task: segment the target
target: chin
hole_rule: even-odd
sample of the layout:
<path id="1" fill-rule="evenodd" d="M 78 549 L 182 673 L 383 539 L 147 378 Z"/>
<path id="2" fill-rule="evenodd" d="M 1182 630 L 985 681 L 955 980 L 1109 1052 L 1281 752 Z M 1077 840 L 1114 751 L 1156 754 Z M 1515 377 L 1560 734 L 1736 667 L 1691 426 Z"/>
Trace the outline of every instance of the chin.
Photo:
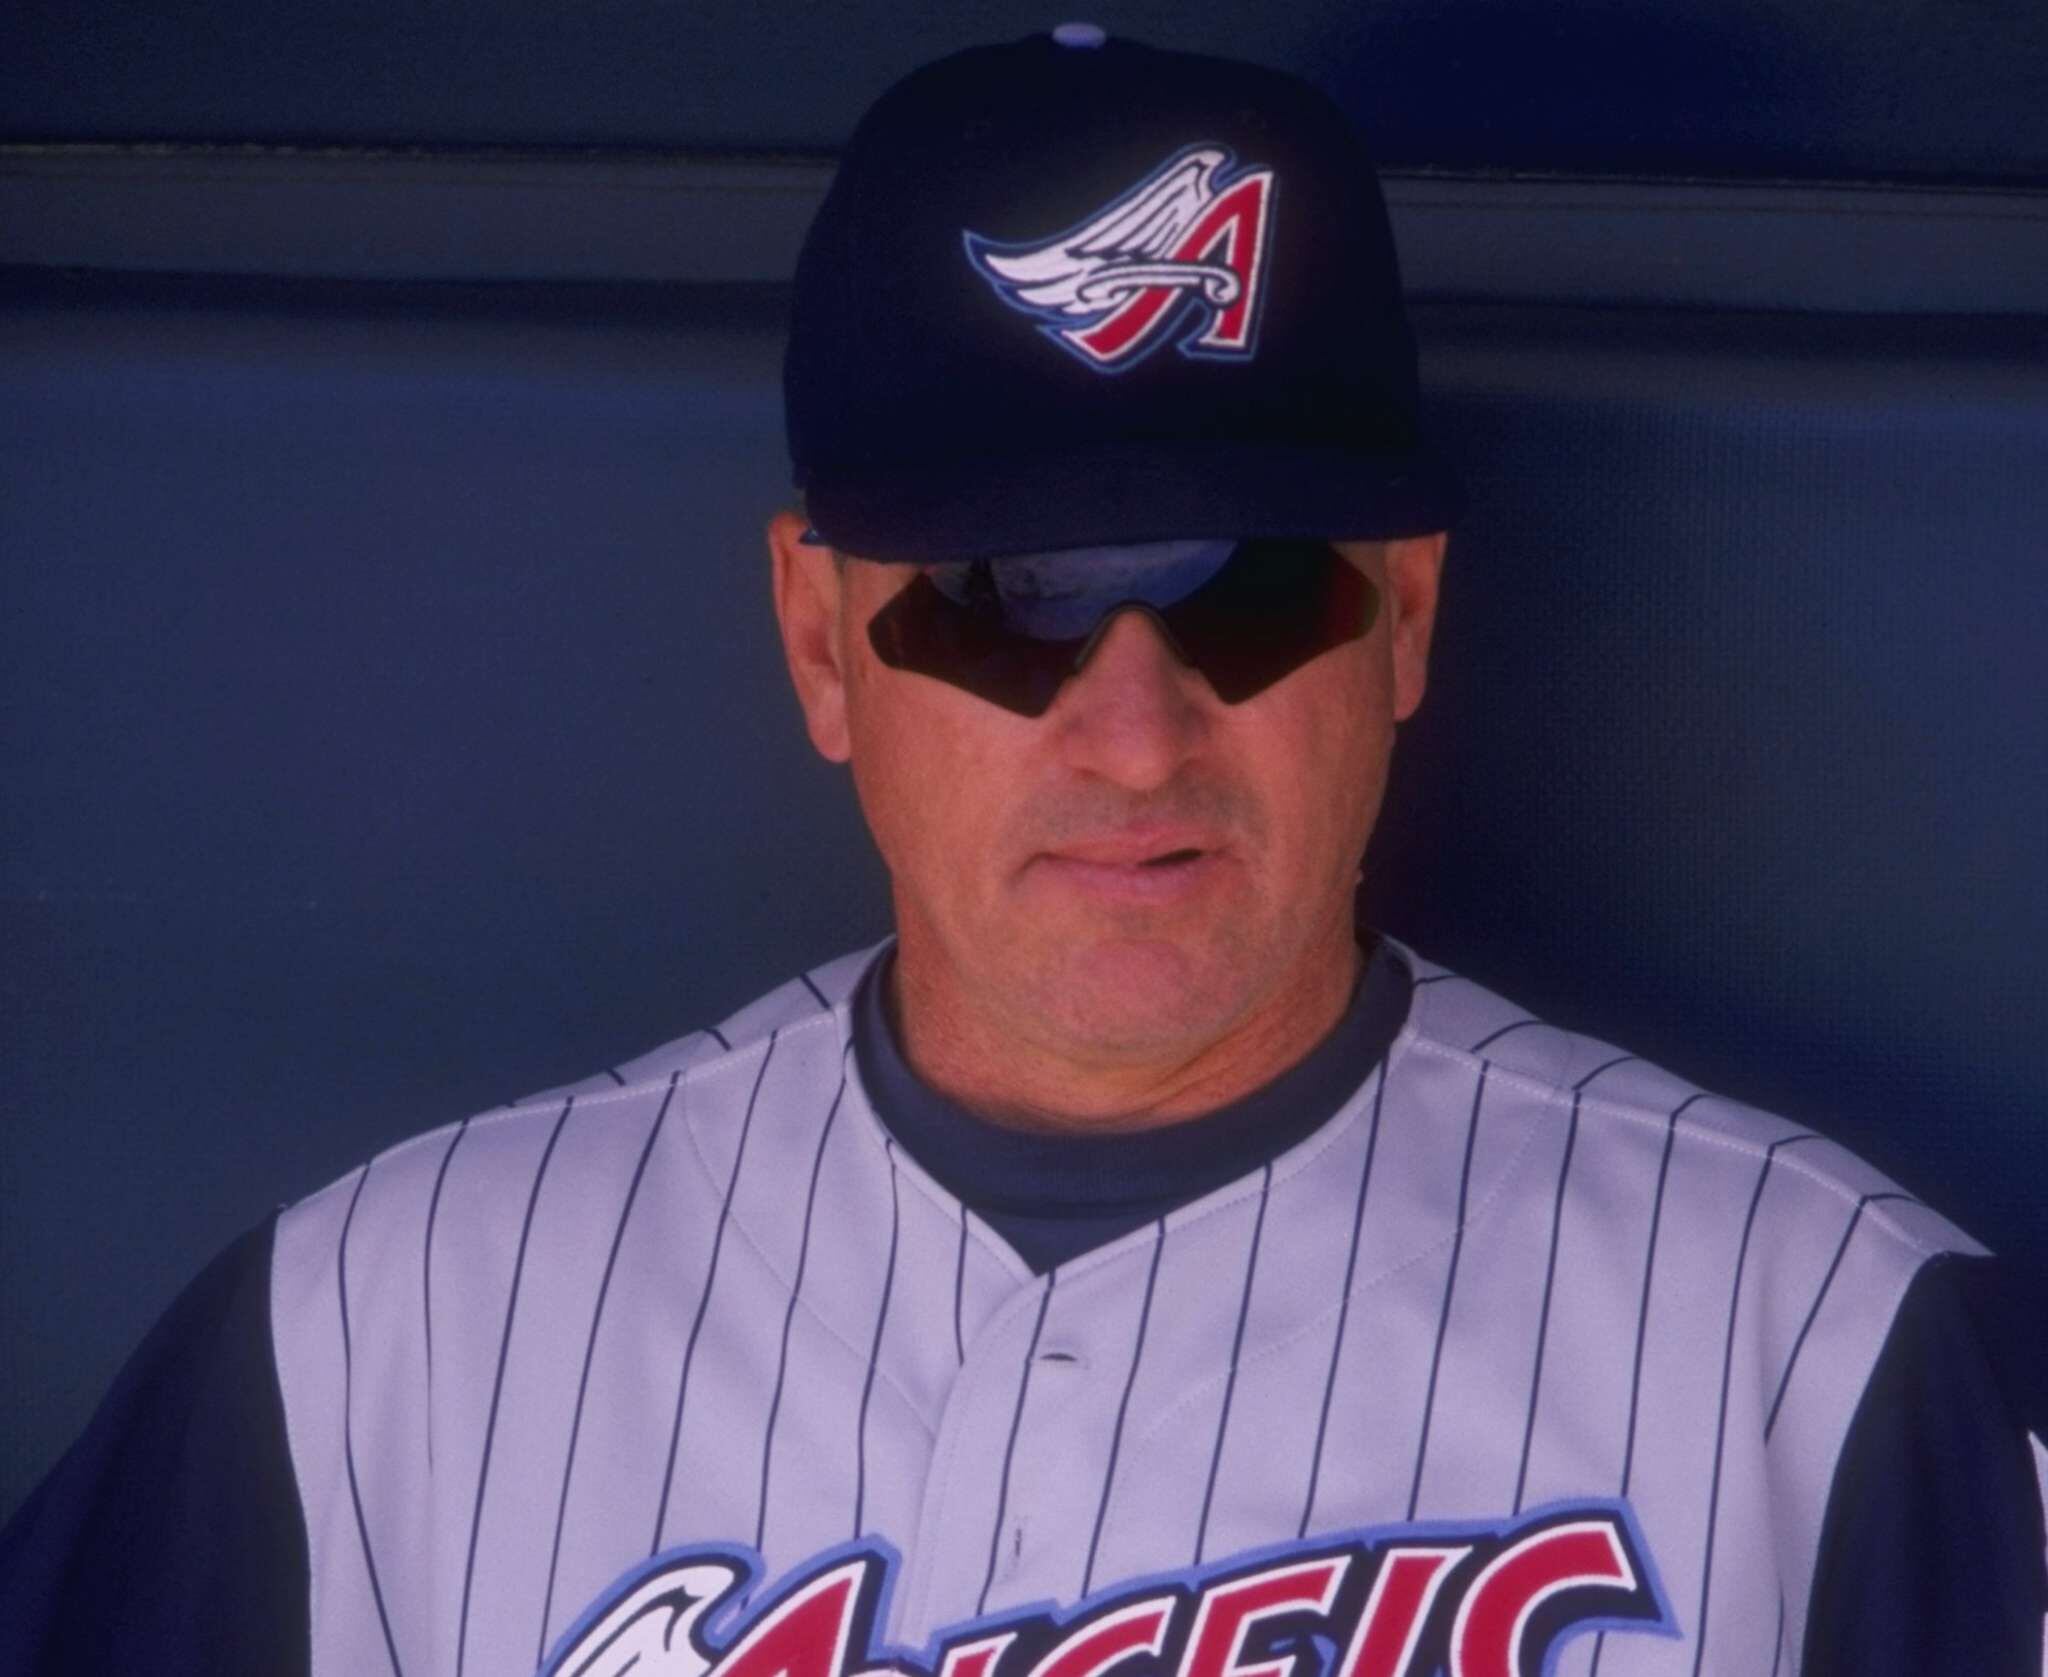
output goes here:
<path id="1" fill-rule="evenodd" d="M 1243 1011 L 1249 987 L 1245 965 L 1219 949 L 1194 949 L 1166 939 L 1130 939 L 1100 941 L 1054 964 L 1047 1014 L 1058 1019 L 1075 1044 L 1110 1057 L 1149 1055 L 1186 1045 L 1203 1046 L 1224 1033 Z"/>

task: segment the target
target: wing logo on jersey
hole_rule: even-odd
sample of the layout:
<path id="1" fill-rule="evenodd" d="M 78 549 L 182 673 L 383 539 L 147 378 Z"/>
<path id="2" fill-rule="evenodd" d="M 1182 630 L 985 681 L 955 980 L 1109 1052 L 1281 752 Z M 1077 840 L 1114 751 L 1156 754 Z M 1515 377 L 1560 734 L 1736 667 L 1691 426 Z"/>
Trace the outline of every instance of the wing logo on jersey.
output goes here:
<path id="1" fill-rule="evenodd" d="M 1165 342 L 1177 340 L 1182 354 L 1199 359 L 1248 359 L 1255 351 L 1276 186 L 1272 168 L 1231 168 L 1231 151 L 1216 144 L 1189 146 L 1081 224 L 1041 242 L 1003 243 L 972 232 L 962 234 L 968 259 L 1005 304 L 1039 320 L 1042 333 L 1098 372 L 1123 372 Z"/>
<path id="2" fill-rule="evenodd" d="M 978 1620 L 943 1634 L 922 1654 L 885 1647 L 876 1638 L 897 1557 L 877 1542 L 844 1547 L 821 1557 L 754 1606 L 747 1598 L 759 1564 L 742 1549 L 676 1550 L 635 1571 L 567 1633 L 542 1672 L 548 1677 L 788 1677 L 1108 1677 L 1468 1677 L 1540 1677 L 1565 1639 L 1592 1630 L 1675 1632 L 1663 1594 L 1625 1505 L 1601 1503 L 1554 1507 L 1506 1527 L 1416 1526 L 1364 1532 L 1240 1556 L 1190 1573 L 1122 1585 L 1063 1613 L 1039 1609 Z"/>
<path id="3" fill-rule="evenodd" d="M 573 1643 L 546 1668 L 567 1677 L 604 1677 L 636 1668 L 655 1677 L 704 1677 L 715 1659 L 707 1650 L 700 1621 L 751 1579 L 752 1567 L 714 1554 L 681 1560 L 665 1559 L 616 1590 L 609 1605 L 575 1631 Z"/>

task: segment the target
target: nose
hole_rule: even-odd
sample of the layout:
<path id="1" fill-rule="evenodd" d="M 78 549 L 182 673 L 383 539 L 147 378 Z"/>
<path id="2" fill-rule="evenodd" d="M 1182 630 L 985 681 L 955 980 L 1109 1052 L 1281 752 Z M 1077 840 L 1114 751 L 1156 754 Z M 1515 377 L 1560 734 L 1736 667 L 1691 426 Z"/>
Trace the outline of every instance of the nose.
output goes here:
<path id="1" fill-rule="evenodd" d="M 1066 759 L 1074 767 L 1135 790 L 1149 790 L 1168 783 L 1203 742 L 1214 697 L 1203 675 L 1183 662 L 1155 619 L 1142 608 L 1125 608 L 1099 629 L 1080 670 L 1063 685 L 1049 716 Z"/>

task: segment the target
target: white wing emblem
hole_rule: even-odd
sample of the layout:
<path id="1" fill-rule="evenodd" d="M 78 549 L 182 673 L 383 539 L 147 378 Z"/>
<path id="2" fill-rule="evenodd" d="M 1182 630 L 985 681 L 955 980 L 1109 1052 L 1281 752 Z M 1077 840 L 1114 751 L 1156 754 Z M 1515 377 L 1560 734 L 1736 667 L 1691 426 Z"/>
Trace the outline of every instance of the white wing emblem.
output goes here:
<path id="1" fill-rule="evenodd" d="M 1171 261 L 1171 255 L 1217 193 L 1210 183 L 1227 158 L 1220 150 L 1202 149 L 1192 152 L 1080 228 L 1043 245 L 1014 254 L 983 253 L 982 264 L 1008 286 L 1008 298 L 1033 310 L 1092 320 L 1132 292 L 1159 284 L 1201 289 L 1209 302 L 1222 306 L 1234 301 L 1241 288 L 1237 275 L 1226 265 Z"/>
<path id="2" fill-rule="evenodd" d="M 1182 315 L 1173 305 L 1191 294 L 1200 299 L 1208 329 L 1182 345 L 1187 354 L 1249 355 L 1274 177 L 1270 169 L 1242 171 L 1218 184 L 1232 158 L 1221 146 L 1195 146 L 1178 154 L 1136 187 L 1079 226 L 1037 244 L 1002 244 L 970 232 L 964 237 L 969 260 L 1010 307 L 1039 318 L 1046 333 L 1102 370 L 1120 370 L 1161 342 Z"/>
<path id="3" fill-rule="evenodd" d="M 744 1582 L 745 1574 L 736 1564 L 701 1559 L 668 1566 L 644 1579 L 565 1646 L 545 1668 L 546 1677 L 619 1677 L 630 1670 L 637 1677 L 704 1677 L 712 1662 L 703 1655 L 695 1633 L 702 1620 Z"/>

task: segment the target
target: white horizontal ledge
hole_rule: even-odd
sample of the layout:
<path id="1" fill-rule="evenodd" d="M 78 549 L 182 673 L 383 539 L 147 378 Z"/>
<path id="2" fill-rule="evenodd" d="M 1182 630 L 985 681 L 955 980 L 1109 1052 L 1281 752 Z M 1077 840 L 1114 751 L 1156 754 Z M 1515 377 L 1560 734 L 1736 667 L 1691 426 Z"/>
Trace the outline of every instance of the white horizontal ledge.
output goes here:
<path id="1" fill-rule="evenodd" d="M 788 282 L 801 236 L 832 175 L 830 161 L 561 152 L 20 145 L 0 147 L 0 266 L 364 280 L 778 284 Z M 1411 296 L 1472 301 L 1631 304 L 1895 313 L 2048 314 L 2048 192 L 1829 184 L 1738 183 L 1391 173 L 1385 185 Z"/>

